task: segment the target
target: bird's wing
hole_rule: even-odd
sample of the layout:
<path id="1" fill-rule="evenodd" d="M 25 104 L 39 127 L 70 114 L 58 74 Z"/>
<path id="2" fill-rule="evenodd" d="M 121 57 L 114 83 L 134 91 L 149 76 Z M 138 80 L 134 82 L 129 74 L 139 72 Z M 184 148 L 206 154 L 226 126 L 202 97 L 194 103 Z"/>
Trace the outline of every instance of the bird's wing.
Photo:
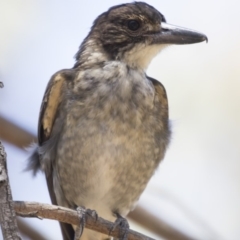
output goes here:
<path id="1" fill-rule="evenodd" d="M 160 104 L 161 102 L 161 107 L 165 110 L 164 113 L 168 119 L 168 101 L 166 91 L 163 85 L 157 80 L 148 76 L 147 75 L 148 80 L 150 80 L 152 82 L 155 89 L 155 92 L 158 97 Z"/>
<path id="2" fill-rule="evenodd" d="M 75 71 L 71 69 L 67 70 L 62 70 L 53 75 L 49 82 L 47 87 L 45 93 L 42 103 L 39 117 L 38 130 L 38 138 L 39 146 L 42 146 L 51 136 L 52 131 L 54 123 L 56 118 L 58 107 L 61 102 L 63 89 L 69 81 L 73 81 L 75 75 Z M 58 205 L 54 191 L 53 184 L 53 173 L 51 168 L 49 172 L 46 176 L 47 183 L 49 192 L 51 198 L 52 204 Z M 63 237 L 64 240 L 72 240 L 74 237 L 74 231 L 71 225 L 63 223 L 60 223 L 61 228 Z"/>
<path id="3" fill-rule="evenodd" d="M 43 99 L 40 111 L 38 129 L 38 140 L 40 145 L 41 145 L 47 140 L 48 140 L 51 134 L 56 115 L 58 107 L 61 102 L 62 98 L 62 90 L 63 86 L 74 79 L 75 75 L 75 71 L 72 69 L 65 69 L 67 70 L 62 70 L 54 74 L 50 80 L 46 89 Z"/>
<path id="4" fill-rule="evenodd" d="M 170 139 L 171 133 L 169 122 L 168 103 L 167 95 L 166 91 L 164 87 L 160 82 L 153 78 L 147 76 L 148 80 L 150 80 L 152 83 L 154 87 L 155 91 L 154 108 L 155 108 L 155 116 L 160 120 L 161 124 L 158 124 L 159 129 L 160 127 L 161 134 L 161 138 L 164 139 L 165 139 L 165 143 L 168 144 Z"/>

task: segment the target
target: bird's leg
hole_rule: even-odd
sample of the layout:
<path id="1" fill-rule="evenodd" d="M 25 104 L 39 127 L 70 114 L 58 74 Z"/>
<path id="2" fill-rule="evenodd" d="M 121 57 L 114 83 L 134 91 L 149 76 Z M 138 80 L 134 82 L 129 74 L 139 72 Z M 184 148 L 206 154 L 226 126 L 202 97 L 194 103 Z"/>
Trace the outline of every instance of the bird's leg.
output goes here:
<path id="1" fill-rule="evenodd" d="M 96 222 L 98 218 L 98 215 L 96 211 L 95 210 L 87 209 L 84 207 L 77 207 L 77 209 L 76 210 L 80 219 L 80 223 L 77 227 L 75 231 L 75 233 L 74 240 L 79 240 L 82 235 L 83 231 L 85 227 L 86 221 L 86 214 L 90 215 L 91 217 L 95 218 Z"/>
<path id="2" fill-rule="evenodd" d="M 110 231 L 110 235 L 112 231 L 114 231 L 117 226 L 118 226 L 122 227 L 120 228 L 123 229 L 124 233 L 123 231 L 123 236 L 119 239 L 123 240 L 127 240 L 128 232 L 129 228 L 129 224 L 126 218 L 122 217 L 119 213 L 115 213 L 115 214 L 117 217 L 117 218 L 114 223 Z"/>
<path id="3" fill-rule="evenodd" d="M 77 207 L 77 209 L 76 210 L 78 215 L 80 219 L 80 223 L 77 227 L 75 231 L 75 233 L 74 240 L 79 240 L 82 235 L 83 231 L 85 227 L 86 220 L 85 217 L 86 213 L 86 209 L 83 207 Z"/>

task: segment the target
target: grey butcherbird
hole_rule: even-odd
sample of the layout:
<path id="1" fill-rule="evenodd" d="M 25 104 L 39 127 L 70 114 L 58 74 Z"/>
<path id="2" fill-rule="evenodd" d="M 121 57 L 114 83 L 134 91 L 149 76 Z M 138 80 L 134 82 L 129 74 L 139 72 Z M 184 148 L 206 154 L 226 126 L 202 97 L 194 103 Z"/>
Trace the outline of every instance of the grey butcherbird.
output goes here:
<path id="1" fill-rule="evenodd" d="M 43 100 L 39 119 L 38 136 L 38 145 L 30 159 L 29 168 L 35 172 L 40 168 L 45 172 L 52 203 L 71 208 L 81 206 L 96 210 L 99 215 L 108 220 L 113 221 L 118 217 L 124 217 L 132 210 L 155 170 L 164 156 L 170 137 L 170 129 L 168 121 L 168 103 L 166 93 L 162 84 L 156 80 L 146 75 L 145 71 L 154 56 L 160 52 L 165 46 L 172 44 L 189 44 L 207 41 L 207 37 L 201 33 L 167 24 L 163 15 L 153 7 L 143 2 L 134 2 L 115 6 L 102 14 L 95 20 L 90 32 L 81 45 L 76 56 L 76 63 L 72 69 L 61 70 L 52 76 L 46 90 Z M 99 240 L 107 237 L 101 234 L 85 229 L 81 239 L 87 240 Z M 61 223 L 64 240 L 73 239 L 74 232 L 72 226 Z"/>

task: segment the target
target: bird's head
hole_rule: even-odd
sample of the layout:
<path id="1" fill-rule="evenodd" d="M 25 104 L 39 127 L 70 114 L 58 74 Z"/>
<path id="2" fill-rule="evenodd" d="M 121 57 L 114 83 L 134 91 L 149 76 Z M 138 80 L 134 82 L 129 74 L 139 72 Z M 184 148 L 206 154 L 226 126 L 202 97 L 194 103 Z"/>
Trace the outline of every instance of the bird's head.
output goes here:
<path id="1" fill-rule="evenodd" d="M 189 44 L 201 42 L 207 40 L 207 37 L 203 34 L 187 29 L 168 24 L 167 24 L 164 16 L 157 10 L 153 7 L 143 2 L 134 2 L 132 3 L 124 4 L 113 7 L 99 16 L 95 21 L 87 38 L 86 38 L 81 46 L 79 51 L 76 56 L 77 60 L 86 49 L 87 46 L 92 46 L 92 51 L 98 51 L 97 45 L 101 47 L 101 51 L 104 51 L 107 55 L 109 59 L 122 61 L 132 67 L 138 67 L 144 69 L 146 69 L 153 57 L 169 44 Z"/>

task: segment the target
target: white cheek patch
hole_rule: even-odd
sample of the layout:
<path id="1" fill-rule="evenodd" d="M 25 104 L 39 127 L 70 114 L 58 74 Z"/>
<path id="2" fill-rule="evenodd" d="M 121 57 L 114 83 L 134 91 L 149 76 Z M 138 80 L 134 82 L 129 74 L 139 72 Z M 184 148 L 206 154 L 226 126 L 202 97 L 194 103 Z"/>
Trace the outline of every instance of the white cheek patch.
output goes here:
<path id="1" fill-rule="evenodd" d="M 164 49 L 168 46 L 170 45 L 168 44 L 157 44 L 151 45 L 139 44 L 132 49 L 124 54 L 123 59 L 123 60 L 127 65 L 143 69 L 147 69 L 148 66 L 153 58 Z"/>

